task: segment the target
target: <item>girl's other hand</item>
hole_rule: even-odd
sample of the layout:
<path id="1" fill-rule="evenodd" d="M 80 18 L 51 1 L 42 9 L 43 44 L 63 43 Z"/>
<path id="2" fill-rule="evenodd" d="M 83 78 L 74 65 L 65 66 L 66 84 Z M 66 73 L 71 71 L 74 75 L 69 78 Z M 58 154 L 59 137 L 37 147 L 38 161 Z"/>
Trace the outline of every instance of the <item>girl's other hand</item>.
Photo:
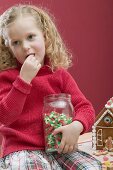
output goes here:
<path id="1" fill-rule="evenodd" d="M 75 151 L 77 149 L 77 145 L 78 139 L 80 135 L 80 134 L 83 130 L 83 126 L 82 123 L 79 122 L 79 121 L 76 121 L 72 122 L 72 123 L 58 128 L 54 130 L 53 135 L 55 135 L 59 133 L 62 133 L 62 139 L 58 149 L 58 153 L 69 153 Z"/>
<path id="2" fill-rule="evenodd" d="M 29 55 L 25 61 L 24 62 L 21 68 L 20 73 L 20 78 L 21 78 L 26 82 L 30 84 L 30 83 L 37 74 L 41 67 L 41 65 L 38 60 L 33 56 L 35 55 Z"/>

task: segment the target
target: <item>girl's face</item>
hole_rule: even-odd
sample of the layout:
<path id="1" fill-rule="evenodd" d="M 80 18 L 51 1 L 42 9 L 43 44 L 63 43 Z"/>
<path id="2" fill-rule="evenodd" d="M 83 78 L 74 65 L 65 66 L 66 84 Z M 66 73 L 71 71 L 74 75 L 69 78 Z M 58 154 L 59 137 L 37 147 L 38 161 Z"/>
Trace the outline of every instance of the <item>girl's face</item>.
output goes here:
<path id="1" fill-rule="evenodd" d="M 16 21 L 8 25 L 8 26 L 6 29 L 6 35 L 9 45 L 9 47 L 11 51 L 18 61 L 22 64 L 23 64 L 26 58 L 31 54 L 33 54 L 36 58 L 42 65 L 44 64 L 45 48 L 45 43 L 43 34 L 36 24 L 36 23 L 33 17 L 29 16 L 27 16 L 25 17 L 16 18 L 18 19 Z"/>

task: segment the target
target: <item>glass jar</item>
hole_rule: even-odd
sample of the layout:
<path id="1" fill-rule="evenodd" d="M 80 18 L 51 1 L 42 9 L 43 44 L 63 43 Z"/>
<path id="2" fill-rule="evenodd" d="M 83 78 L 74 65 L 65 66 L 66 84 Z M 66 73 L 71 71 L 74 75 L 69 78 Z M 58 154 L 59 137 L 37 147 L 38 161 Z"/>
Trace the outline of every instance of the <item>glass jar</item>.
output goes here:
<path id="1" fill-rule="evenodd" d="M 43 110 L 44 120 L 44 126 L 45 144 L 45 151 L 48 152 L 52 152 L 57 151 L 58 148 L 60 144 L 62 136 L 62 134 L 60 133 L 56 135 L 53 135 L 52 133 L 55 129 L 60 127 L 71 123 L 72 122 L 73 114 L 73 107 L 71 101 L 71 95 L 63 93 L 59 93 L 61 94 L 53 94 L 49 95 L 44 98 L 44 106 Z"/>

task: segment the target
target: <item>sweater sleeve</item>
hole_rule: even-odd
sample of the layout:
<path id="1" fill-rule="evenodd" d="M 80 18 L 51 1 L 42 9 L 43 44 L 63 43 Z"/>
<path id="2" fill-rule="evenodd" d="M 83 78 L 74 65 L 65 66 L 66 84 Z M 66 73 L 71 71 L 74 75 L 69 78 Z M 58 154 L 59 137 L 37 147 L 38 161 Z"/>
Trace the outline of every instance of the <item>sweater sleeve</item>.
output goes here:
<path id="1" fill-rule="evenodd" d="M 31 85 L 26 83 L 18 76 L 14 79 L 10 71 L 5 71 L 5 73 L 0 73 L 0 123 L 5 125 L 9 125 L 10 124 L 16 120 L 17 120 L 19 116 L 22 112 L 27 96 L 30 93 Z M 13 79 L 15 80 L 13 82 L 12 79 Z"/>
<path id="2" fill-rule="evenodd" d="M 63 83 L 62 89 L 64 93 L 68 93 L 71 94 L 72 103 L 74 108 L 74 118 L 73 120 L 75 120 L 79 121 L 83 124 L 84 128 L 83 132 L 81 133 L 87 132 L 89 131 L 94 123 L 95 119 L 95 112 L 93 107 L 89 100 L 86 99 L 86 98 L 80 90 L 77 84 L 73 78 L 66 70 L 62 70 L 62 82 L 63 80 L 62 85 Z"/>

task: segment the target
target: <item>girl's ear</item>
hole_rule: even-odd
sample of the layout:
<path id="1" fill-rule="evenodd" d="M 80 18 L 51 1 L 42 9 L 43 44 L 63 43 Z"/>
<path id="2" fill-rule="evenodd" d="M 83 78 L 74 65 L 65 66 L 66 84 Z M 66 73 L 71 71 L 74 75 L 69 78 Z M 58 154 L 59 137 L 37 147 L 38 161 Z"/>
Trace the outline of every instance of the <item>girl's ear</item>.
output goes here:
<path id="1" fill-rule="evenodd" d="M 9 45 L 7 38 L 5 41 L 5 46 L 8 47 Z"/>

